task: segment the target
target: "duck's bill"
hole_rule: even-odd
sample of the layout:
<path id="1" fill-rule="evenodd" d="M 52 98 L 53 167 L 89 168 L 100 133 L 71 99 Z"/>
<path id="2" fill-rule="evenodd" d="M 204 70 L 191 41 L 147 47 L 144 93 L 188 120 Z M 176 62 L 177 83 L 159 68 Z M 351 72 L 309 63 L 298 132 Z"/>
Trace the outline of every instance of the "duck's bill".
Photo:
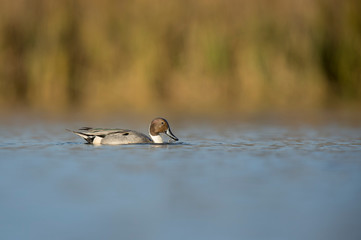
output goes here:
<path id="1" fill-rule="evenodd" d="M 175 140 L 176 141 L 180 140 L 171 132 L 170 128 L 168 128 L 166 132 L 165 131 L 166 135 L 167 135 L 171 138 Z"/>

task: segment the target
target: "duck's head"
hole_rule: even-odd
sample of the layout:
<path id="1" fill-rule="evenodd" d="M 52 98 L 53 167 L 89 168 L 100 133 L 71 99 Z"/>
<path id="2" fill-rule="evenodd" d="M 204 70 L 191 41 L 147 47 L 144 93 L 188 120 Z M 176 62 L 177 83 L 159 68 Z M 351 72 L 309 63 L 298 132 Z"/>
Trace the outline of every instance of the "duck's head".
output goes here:
<path id="1" fill-rule="evenodd" d="M 162 139 L 159 134 L 162 133 L 164 133 L 176 141 L 178 141 L 178 139 L 171 131 L 169 124 L 166 119 L 162 118 L 155 118 L 151 123 L 150 125 L 149 132 L 152 139 L 155 143 L 161 143 L 163 142 Z"/>

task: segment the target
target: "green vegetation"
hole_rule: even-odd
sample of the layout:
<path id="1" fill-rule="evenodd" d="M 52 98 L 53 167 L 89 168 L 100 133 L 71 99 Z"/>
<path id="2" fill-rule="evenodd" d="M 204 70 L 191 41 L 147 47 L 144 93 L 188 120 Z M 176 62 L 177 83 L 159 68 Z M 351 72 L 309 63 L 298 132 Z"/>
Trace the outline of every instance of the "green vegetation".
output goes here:
<path id="1" fill-rule="evenodd" d="M 152 110 L 157 107 L 179 111 L 208 112 L 222 110 L 238 112 L 272 109 L 314 109 L 332 106 L 337 103 L 356 106 L 361 104 L 361 0 L 337 0 L 277 0 L 273 1 L 259 0 L 203 0 L 197 1 L 179 0 L 171 1 L 121 0 L 68 0 L 58 1 L 36 0 L 0 0 L 0 108 L 7 109 L 17 106 L 46 111 L 65 111 L 79 109 L 86 111 L 112 111 L 116 110 L 135 111 Z"/>

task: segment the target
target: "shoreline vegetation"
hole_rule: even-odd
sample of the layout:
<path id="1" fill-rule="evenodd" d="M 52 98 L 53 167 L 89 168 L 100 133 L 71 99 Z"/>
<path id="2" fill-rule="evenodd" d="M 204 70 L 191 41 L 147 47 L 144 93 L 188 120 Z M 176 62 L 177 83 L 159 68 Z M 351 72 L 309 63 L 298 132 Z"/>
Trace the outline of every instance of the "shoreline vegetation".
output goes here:
<path id="1" fill-rule="evenodd" d="M 18 0 L 10 1 L 0 0 L 0 112 L 16 109 L 54 113 L 73 112 L 98 113 L 123 112 L 151 112 L 160 109 L 171 109 L 176 113 L 185 112 L 211 114 L 230 112 L 237 114 L 277 110 L 278 111 L 311 112 L 320 109 L 345 109 L 358 112 L 361 104 L 361 2 L 357 0 L 338 1 L 334 0 L 279 0 L 273 1 L 259 0 L 253 1 L 243 0 L 159 1 L 131 0 L 71 0 L 57 1 L 35 0 Z"/>

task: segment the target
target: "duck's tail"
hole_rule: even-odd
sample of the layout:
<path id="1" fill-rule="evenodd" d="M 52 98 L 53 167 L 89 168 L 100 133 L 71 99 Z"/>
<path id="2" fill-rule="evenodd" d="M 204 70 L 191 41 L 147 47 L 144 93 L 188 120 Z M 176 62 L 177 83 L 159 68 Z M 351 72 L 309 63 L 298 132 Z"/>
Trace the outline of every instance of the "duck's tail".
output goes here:
<path id="1" fill-rule="evenodd" d="M 94 140 L 95 136 L 94 135 L 90 135 L 79 131 L 75 131 L 67 129 L 66 130 L 75 134 L 83 138 L 83 139 L 87 141 L 87 143 L 92 144 Z"/>

